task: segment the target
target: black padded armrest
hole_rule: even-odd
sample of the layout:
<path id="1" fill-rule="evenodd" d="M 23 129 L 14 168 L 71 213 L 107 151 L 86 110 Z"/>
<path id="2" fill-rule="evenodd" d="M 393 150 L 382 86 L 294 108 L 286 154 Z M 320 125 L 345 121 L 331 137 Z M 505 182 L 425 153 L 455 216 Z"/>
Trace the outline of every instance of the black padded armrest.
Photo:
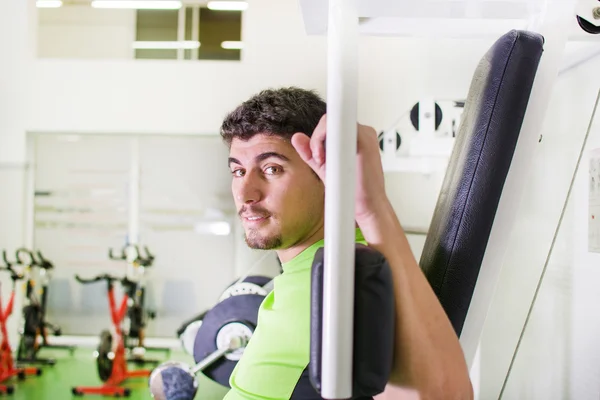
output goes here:
<path id="1" fill-rule="evenodd" d="M 369 247 L 357 243 L 355 257 L 355 297 L 354 312 L 353 399 L 371 397 L 383 392 L 390 378 L 394 355 L 395 315 L 394 290 L 390 267 L 383 255 Z M 321 392 L 322 324 L 324 248 L 317 250 L 312 266 L 311 297 L 311 341 L 309 371 L 311 383 L 317 392 Z"/>

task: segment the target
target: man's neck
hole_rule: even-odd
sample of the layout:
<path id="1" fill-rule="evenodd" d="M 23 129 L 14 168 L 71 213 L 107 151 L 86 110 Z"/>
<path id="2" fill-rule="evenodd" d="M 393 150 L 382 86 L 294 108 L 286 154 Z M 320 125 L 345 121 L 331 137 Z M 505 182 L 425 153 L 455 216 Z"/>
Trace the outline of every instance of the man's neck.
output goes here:
<path id="1" fill-rule="evenodd" d="M 324 239 L 324 225 L 322 225 L 306 238 L 294 245 L 288 248 L 280 250 L 277 250 L 277 254 L 281 262 L 285 263 L 291 260 L 312 245 L 323 239 Z"/>

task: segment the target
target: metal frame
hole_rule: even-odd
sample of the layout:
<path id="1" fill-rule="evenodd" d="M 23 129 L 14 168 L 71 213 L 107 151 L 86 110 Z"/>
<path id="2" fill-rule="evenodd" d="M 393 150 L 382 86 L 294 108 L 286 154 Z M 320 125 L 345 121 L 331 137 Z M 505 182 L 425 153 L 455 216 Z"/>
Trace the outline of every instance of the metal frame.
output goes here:
<path id="1" fill-rule="evenodd" d="M 494 39 L 512 29 L 528 29 L 532 21 L 544 19 L 549 6 L 555 0 L 418 0 L 358 0 L 359 24 L 359 31 L 361 35 L 378 36 L 411 37 L 432 37 L 474 39 Z M 328 22 L 328 0 L 298 0 L 299 2 L 306 32 L 310 35 L 327 35 Z M 567 27 L 569 41 L 598 41 L 597 35 L 592 35 L 582 32 L 574 16 Z M 588 15 L 595 0 L 564 0 L 568 3 L 577 1 L 583 14 Z"/>
<path id="2" fill-rule="evenodd" d="M 358 73 L 358 0 L 329 0 L 328 70 L 328 92 L 326 154 L 326 187 L 327 193 L 325 201 L 325 252 L 322 354 L 322 381 L 321 396 L 330 399 L 344 399 L 352 397 L 353 367 L 354 296 L 355 202 L 354 198 L 356 169 Z"/>
<path id="3" fill-rule="evenodd" d="M 356 132 L 357 72 L 357 37 L 360 31 L 359 16 L 400 16 L 403 11 L 415 13 L 435 2 L 424 0 L 419 2 L 375 0 L 370 2 L 355 0 L 328 0 L 329 13 L 326 19 L 318 11 L 323 9 L 325 2 L 314 0 L 300 0 L 304 11 L 307 30 L 322 34 L 323 22 L 328 36 L 328 106 L 326 222 L 325 276 L 323 330 L 322 388 L 321 395 L 327 399 L 344 399 L 352 397 L 352 375 L 354 276 L 354 211 Z M 554 84 L 558 76 L 565 47 L 570 35 L 575 13 L 575 0 L 546 0 L 542 8 L 528 7 L 529 14 L 524 26 L 512 27 L 537 32 L 545 37 L 545 51 L 539 67 L 518 142 L 498 208 L 469 312 L 460 339 L 469 368 L 473 366 L 486 317 L 500 274 L 522 195 L 525 187 Z M 482 2 L 466 1 L 463 5 L 472 6 L 470 15 L 480 13 L 484 6 Z M 405 35 L 401 28 L 396 28 L 396 35 Z M 367 4 L 370 8 L 371 15 L 364 15 Z M 427 27 L 413 34 L 419 37 Z M 518 0 L 511 3 L 527 3 Z M 406 8 L 409 3 L 416 6 Z"/>

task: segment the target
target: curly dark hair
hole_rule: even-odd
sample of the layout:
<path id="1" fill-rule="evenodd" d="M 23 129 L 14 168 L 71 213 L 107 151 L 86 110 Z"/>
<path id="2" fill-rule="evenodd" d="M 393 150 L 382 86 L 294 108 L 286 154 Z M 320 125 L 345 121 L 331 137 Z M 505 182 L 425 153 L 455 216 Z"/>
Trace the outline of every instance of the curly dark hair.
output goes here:
<path id="1" fill-rule="evenodd" d="M 291 140 L 292 135 L 298 132 L 304 133 L 310 137 L 322 116 L 326 113 L 326 103 L 315 91 L 292 87 L 264 90 L 247 100 L 226 116 L 221 127 L 221 136 L 229 147 L 233 139 L 237 138 L 245 141 L 260 133 L 279 136 Z"/>

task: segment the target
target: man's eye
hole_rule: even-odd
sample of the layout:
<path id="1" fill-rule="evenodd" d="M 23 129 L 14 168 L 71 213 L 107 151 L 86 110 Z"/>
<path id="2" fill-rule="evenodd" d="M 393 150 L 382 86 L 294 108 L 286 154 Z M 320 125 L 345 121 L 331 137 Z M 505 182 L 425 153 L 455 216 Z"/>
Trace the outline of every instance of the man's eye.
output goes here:
<path id="1" fill-rule="evenodd" d="M 281 169 L 278 167 L 274 166 L 270 166 L 265 169 L 265 173 L 269 174 L 270 175 L 276 174 L 281 172 Z"/>
<path id="2" fill-rule="evenodd" d="M 238 177 L 243 176 L 244 172 L 242 169 L 236 169 L 231 172 L 233 176 Z"/>

